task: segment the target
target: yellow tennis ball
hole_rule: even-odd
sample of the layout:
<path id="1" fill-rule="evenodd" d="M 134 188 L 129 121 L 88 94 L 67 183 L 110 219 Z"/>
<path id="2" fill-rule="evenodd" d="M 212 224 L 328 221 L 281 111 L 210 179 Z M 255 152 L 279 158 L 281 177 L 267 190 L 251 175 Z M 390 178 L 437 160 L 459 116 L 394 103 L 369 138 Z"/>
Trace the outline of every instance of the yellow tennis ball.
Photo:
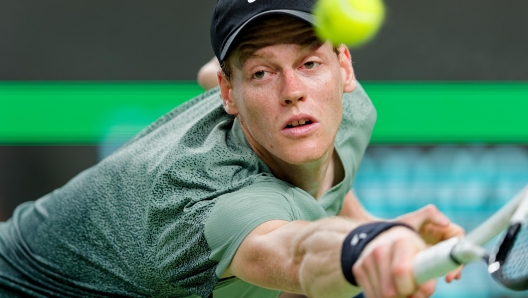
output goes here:
<path id="1" fill-rule="evenodd" d="M 376 34 L 384 20 L 385 10 L 382 0 L 318 0 L 314 7 L 313 12 L 317 23 L 316 32 L 322 40 L 330 40 L 334 45 L 345 44 L 351 47 L 358 46 L 371 39 Z"/>

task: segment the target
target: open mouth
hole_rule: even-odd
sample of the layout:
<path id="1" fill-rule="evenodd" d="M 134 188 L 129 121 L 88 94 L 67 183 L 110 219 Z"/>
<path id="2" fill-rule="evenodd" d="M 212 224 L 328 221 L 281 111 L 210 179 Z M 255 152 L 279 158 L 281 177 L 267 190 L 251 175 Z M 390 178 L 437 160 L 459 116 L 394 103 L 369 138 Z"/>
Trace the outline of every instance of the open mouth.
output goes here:
<path id="1" fill-rule="evenodd" d="M 301 126 L 312 124 L 312 121 L 308 119 L 302 119 L 298 120 L 295 120 L 286 125 L 286 128 L 292 128 L 296 127 Z"/>

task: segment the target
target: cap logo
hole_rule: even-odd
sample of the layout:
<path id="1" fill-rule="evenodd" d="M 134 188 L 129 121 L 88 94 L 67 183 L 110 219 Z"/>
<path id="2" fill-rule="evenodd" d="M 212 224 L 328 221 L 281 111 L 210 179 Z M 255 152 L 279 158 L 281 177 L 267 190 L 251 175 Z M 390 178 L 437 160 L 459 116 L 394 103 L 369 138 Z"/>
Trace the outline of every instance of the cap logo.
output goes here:
<path id="1" fill-rule="evenodd" d="M 257 0 L 248 0 L 248 3 L 252 3 L 256 1 Z"/>

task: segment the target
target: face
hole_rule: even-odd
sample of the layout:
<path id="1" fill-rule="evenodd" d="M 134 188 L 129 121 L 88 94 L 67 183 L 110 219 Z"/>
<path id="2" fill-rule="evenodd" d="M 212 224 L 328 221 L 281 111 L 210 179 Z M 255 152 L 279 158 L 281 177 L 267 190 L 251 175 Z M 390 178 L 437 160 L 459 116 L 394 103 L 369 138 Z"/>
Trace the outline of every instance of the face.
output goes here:
<path id="1" fill-rule="evenodd" d="M 351 65 L 350 54 L 345 46 L 339 47 L 337 55 L 330 43 L 315 42 L 310 44 L 277 43 L 261 47 L 249 54 L 239 51 L 231 55 L 230 64 L 234 66 L 229 80 L 219 77 L 224 106 L 227 112 L 238 117 L 244 132 L 251 146 L 263 160 L 269 164 L 276 162 L 298 165 L 315 162 L 331 155 L 336 134 L 341 122 L 342 114 L 342 93 L 352 91 L 355 87 L 355 80 Z M 290 34 L 292 30 L 286 30 L 281 26 L 281 31 Z M 274 30 L 269 26 L 265 26 L 264 31 Z M 272 36 L 275 34 L 265 34 L 265 36 Z"/>

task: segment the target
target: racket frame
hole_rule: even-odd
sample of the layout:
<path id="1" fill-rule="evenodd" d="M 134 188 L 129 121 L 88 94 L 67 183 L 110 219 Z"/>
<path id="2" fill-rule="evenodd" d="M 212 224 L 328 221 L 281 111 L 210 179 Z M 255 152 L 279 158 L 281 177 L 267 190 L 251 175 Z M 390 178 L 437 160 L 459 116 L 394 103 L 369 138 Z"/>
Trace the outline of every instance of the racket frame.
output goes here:
<path id="1" fill-rule="evenodd" d="M 489 255 L 487 251 L 481 246 L 500 234 L 510 226 L 524 222 L 528 216 L 528 186 L 525 186 L 515 197 L 480 225 L 465 236 L 448 239 L 430 247 L 418 253 L 415 257 L 413 263 L 413 268 L 416 281 L 419 286 L 428 281 L 442 276 L 454 270 L 461 265 L 483 259 L 488 263 Z"/>

